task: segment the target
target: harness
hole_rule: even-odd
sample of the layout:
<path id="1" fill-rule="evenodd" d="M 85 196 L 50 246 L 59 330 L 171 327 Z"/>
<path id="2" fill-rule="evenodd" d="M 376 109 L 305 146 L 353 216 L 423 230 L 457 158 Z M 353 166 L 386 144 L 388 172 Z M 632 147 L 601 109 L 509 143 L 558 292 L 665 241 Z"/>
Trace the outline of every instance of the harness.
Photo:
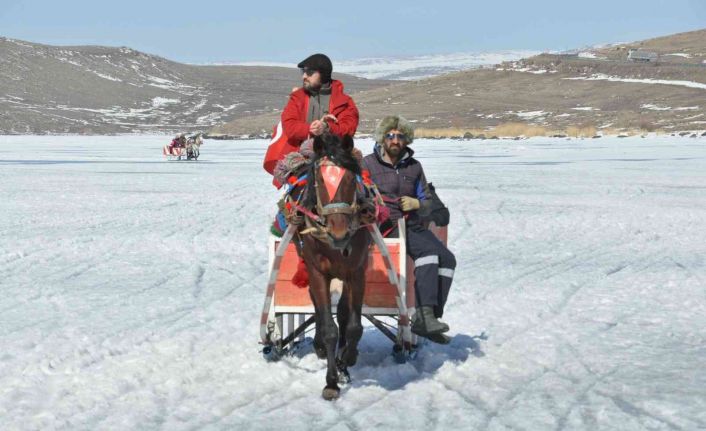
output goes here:
<path id="1" fill-rule="evenodd" d="M 356 188 L 351 202 L 331 202 L 325 205 L 322 204 L 321 194 L 324 188 L 331 199 L 335 195 L 347 170 L 329 159 L 325 157 L 315 162 L 313 172 L 321 172 L 323 181 L 321 185 L 315 176 L 313 180 L 316 197 L 316 213 L 302 205 L 302 201 L 306 196 L 306 188 L 301 188 L 298 193 L 292 193 L 300 186 L 304 186 L 310 181 L 308 172 L 298 177 L 290 177 L 289 182 L 284 198 L 284 211 L 288 222 L 296 224 L 305 224 L 305 228 L 298 233 L 301 235 L 308 234 L 334 248 L 338 248 L 333 242 L 326 223 L 326 217 L 333 214 L 343 214 L 352 218 L 348 225 L 348 232 L 350 237 L 359 229 L 375 223 L 381 206 L 384 206 L 383 198 L 370 178 L 368 171 L 364 171 L 362 175 L 355 174 Z M 365 222 L 361 223 L 361 216 L 365 218 Z M 374 213 L 369 212 L 374 209 Z"/>

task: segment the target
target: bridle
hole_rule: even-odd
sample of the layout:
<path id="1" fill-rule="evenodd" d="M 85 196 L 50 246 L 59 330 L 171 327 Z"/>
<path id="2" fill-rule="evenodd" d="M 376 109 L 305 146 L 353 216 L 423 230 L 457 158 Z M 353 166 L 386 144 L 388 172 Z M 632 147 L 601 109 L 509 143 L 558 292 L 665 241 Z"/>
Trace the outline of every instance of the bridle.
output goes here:
<path id="1" fill-rule="evenodd" d="M 385 204 L 382 196 L 371 179 L 368 171 L 363 170 L 361 175 L 355 174 L 356 188 L 351 202 L 330 202 L 324 206 L 321 195 L 324 188 L 330 199 L 335 196 L 337 191 L 346 172 L 350 171 L 338 165 L 326 156 L 314 162 L 313 167 L 306 173 L 297 177 L 291 176 L 288 180 L 287 190 L 280 205 L 289 223 L 300 225 L 304 224 L 305 228 L 298 231 L 298 235 L 309 235 L 335 249 L 347 249 L 349 241 L 355 232 L 362 228 L 366 228 L 375 223 Z M 345 241 L 333 241 L 326 219 L 331 214 L 343 214 L 349 217 L 347 233 Z M 305 207 L 302 203 L 307 193 L 309 181 L 314 181 L 313 187 L 316 199 L 316 213 Z M 319 171 L 323 179 L 328 172 L 331 181 L 324 181 L 322 185 L 319 179 Z M 362 197 L 362 203 L 358 202 Z"/>
<path id="2" fill-rule="evenodd" d="M 309 233 L 317 239 L 336 249 L 347 249 L 351 238 L 361 228 L 358 200 L 359 193 L 364 192 L 362 180 L 359 175 L 355 175 L 356 185 L 351 202 L 330 202 L 336 195 L 348 170 L 338 165 L 328 157 L 323 157 L 315 162 L 314 169 L 314 188 L 316 196 L 316 206 L 318 217 L 313 221 L 310 217 L 306 217 L 307 228 L 301 233 Z M 335 240 L 331 234 L 326 218 L 336 214 L 344 214 L 347 218 L 347 232 L 343 240 Z M 326 193 L 329 199 L 329 203 L 323 205 L 322 193 Z"/>
<path id="3" fill-rule="evenodd" d="M 299 235 L 308 234 L 335 249 L 346 249 L 350 240 L 359 229 L 365 226 L 361 224 L 360 213 L 363 208 L 358 203 L 358 198 L 369 195 L 368 189 L 360 175 L 355 174 L 356 185 L 351 202 L 330 202 L 335 197 L 345 175 L 349 170 L 338 165 L 326 156 L 314 162 L 312 173 L 313 179 L 305 175 L 290 182 L 290 188 L 285 199 L 285 208 L 289 214 L 301 213 L 304 217 L 305 229 L 299 231 Z M 300 204 L 303 192 L 300 192 L 296 199 L 292 196 L 292 190 L 299 185 L 305 185 L 310 179 L 313 183 L 316 200 L 316 214 Z M 330 229 L 327 223 L 327 217 L 335 214 L 342 214 L 348 217 L 347 234 L 343 240 L 335 240 L 330 233 Z M 322 198 L 323 192 L 329 197 L 329 203 L 325 204 Z"/>
<path id="4" fill-rule="evenodd" d="M 343 202 L 335 202 L 322 205 L 322 201 L 321 197 L 322 187 L 325 188 L 330 200 L 334 198 L 341 184 L 341 182 L 347 171 L 346 169 L 337 165 L 329 159 L 325 157 L 315 162 L 315 172 L 320 170 L 324 183 L 322 186 L 318 180 L 318 176 L 316 176 L 314 186 L 315 186 L 317 211 L 320 216 L 325 220 L 327 216 L 334 214 L 344 214 L 350 216 L 356 214 L 358 209 L 357 198 L 358 192 L 362 184 L 358 181 L 358 177 L 356 174 L 356 189 L 351 203 Z"/>

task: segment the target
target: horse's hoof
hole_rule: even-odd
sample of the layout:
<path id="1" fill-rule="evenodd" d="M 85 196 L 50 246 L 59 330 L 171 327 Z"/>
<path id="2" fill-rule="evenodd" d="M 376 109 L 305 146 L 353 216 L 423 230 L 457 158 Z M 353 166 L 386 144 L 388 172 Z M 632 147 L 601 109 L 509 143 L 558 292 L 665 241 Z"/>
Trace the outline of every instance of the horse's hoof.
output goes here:
<path id="1" fill-rule="evenodd" d="M 339 398 L 340 393 L 340 389 L 336 388 L 325 387 L 322 392 L 322 396 L 325 400 L 330 401 L 334 400 Z"/>

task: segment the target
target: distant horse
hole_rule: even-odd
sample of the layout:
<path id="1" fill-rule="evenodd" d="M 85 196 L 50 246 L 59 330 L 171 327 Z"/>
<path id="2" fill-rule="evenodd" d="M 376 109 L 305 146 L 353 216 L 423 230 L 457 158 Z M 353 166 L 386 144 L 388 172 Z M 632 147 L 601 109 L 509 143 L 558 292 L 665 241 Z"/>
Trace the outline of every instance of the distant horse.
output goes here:
<path id="1" fill-rule="evenodd" d="M 309 291 L 315 310 L 316 333 L 314 339 L 314 348 L 318 357 L 327 359 L 326 385 L 322 392 L 323 399 L 332 400 L 339 396 L 339 371 L 345 379 L 349 379 L 347 368 L 355 364 L 358 356 L 358 344 L 363 332 L 361 317 L 366 272 L 371 235 L 364 225 L 375 220 L 367 201 L 359 163 L 352 153 L 354 140 L 348 136 L 341 138 L 334 135 L 326 134 L 314 140 L 314 155 L 305 180 L 301 180 L 289 196 L 293 197 L 287 206 L 289 220 L 296 219 L 300 221 L 295 244 L 306 265 L 309 276 Z M 333 320 L 330 287 L 332 278 L 340 279 L 344 284 L 337 308 L 337 316 L 340 332 Z"/>
<path id="2" fill-rule="evenodd" d="M 186 144 L 186 150 L 187 160 L 197 160 L 200 154 L 200 147 L 203 143 L 202 134 L 200 133 L 195 135 L 188 138 Z"/>

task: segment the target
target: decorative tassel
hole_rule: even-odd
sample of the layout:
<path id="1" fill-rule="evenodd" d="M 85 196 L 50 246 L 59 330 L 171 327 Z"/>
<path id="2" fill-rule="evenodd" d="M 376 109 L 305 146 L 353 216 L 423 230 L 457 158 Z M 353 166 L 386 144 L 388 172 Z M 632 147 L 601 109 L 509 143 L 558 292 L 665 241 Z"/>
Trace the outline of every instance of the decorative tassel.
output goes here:
<path id="1" fill-rule="evenodd" d="M 287 228 L 287 222 L 285 216 L 280 210 L 276 215 L 274 220 L 270 228 L 270 232 L 274 235 L 278 237 L 282 237 Z"/>
<path id="2" fill-rule="evenodd" d="M 361 174 L 364 184 L 368 186 L 371 186 L 373 183 L 371 179 L 369 170 L 365 169 L 363 169 Z"/>
<path id="3" fill-rule="evenodd" d="M 378 209 L 377 220 L 378 224 L 381 224 L 388 220 L 390 216 L 390 210 L 387 206 L 383 205 L 378 205 Z"/>
<path id="4" fill-rule="evenodd" d="M 297 270 L 292 279 L 292 283 L 300 288 L 308 287 L 309 283 L 309 275 L 307 271 L 306 265 L 304 260 L 300 258 L 297 268 Z"/>

